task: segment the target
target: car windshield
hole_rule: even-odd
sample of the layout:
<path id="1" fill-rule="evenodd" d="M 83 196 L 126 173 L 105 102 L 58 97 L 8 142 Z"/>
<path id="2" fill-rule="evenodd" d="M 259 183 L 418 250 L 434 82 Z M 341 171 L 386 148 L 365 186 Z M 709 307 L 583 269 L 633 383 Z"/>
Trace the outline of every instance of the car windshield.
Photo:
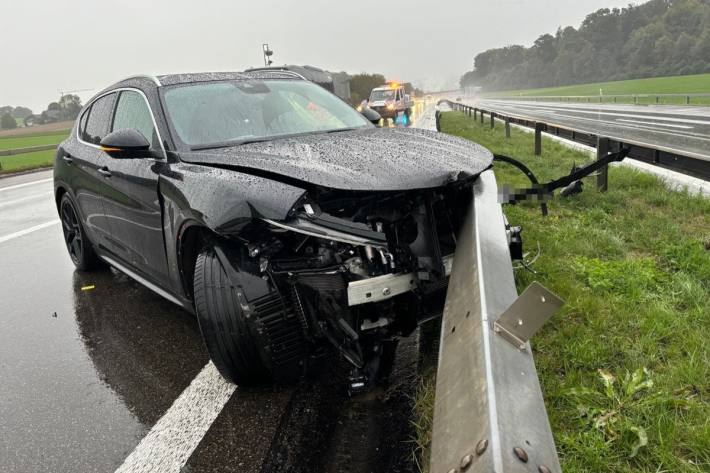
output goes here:
<path id="1" fill-rule="evenodd" d="M 371 92 L 370 101 L 394 100 L 395 96 L 395 90 L 391 89 L 382 89 L 378 90 L 374 90 Z"/>
<path id="2" fill-rule="evenodd" d="M 247 142 L 268 140 L 274 138 L 294 135 L 345 130 L 372 126 L 366 119 L 346 103 L 317 85 L 303 80 L 239 80 L 184 84 L 164 88 L 163 96 L 167 114 L 174 133 L 184 145 L 193 150 L 199 149 L 230 146 Z"/>

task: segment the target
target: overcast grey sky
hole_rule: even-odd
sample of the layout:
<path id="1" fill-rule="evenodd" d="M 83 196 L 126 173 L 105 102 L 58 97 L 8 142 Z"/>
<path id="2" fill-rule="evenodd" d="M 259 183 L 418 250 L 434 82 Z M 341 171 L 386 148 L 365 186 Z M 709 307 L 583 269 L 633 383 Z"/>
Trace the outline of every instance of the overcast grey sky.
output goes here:
<path id="1" fill-rule="evenodd" d="M 486 49 L 515 43 L 528 45 L 542 33 L 555 31 L 558 26 L 579 25 L 586 14 L 603 7 L 625 6 L 629 0 L 414 0 L 403 2 L 364 0 L 345 1 L 327 0 L 260 0 L 0 0 L 0 13 L 2 37 L 0 80 L 0 105 L 26 105 L 38 113 L 59 96 L 59 90 L 100 89 L 123 77 L 139 73 L 238 70 L 262 64 L 261 44 L 267 41 L 275 52 L 275 63 L 311 64 L 335 71 L 384 73 L 388 78 L 414 82 L 423 87 L 454 86 L 460 75 L 471 68 L 475 54 Z M 94 92 L 81 92 L 82 99 L 90 97 Z"/>

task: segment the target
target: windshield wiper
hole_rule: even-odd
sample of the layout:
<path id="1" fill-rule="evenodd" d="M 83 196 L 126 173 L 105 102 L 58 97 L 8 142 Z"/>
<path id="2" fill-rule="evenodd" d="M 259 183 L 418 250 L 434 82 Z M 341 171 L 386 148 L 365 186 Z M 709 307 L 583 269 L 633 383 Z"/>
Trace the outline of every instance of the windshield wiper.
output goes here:
<path id="1" fill-rule="evenodd" d="M 213 149 L 229 147 L 258 142 L 269 141 L 279 137 L 268 136 L 270 137 L 260 137 L 252 138 L 241 140 L 230 140 L 202 145 L 191 146 L 189 150 L 193 151 L 206 150 Z"/>
<path id="2" fill-rule="evenodd" d="M 214 149 L 237 146 L 247 144 L 274 140 L 291 138 L 309 135 L 326 133 L 326 134 L 356 130 L 364 127 L 349 127 L 319 131 L 314 131 L 299 133 L 269 136 L 249 138 L 241 140 L 230 140 L 202 145 L 191 146 L 189 150 L 194 151 Z"/>
<path id="3" fill-rule="evenodd" d="M 343 128 L 328 130 L 323 133 L 325 133 L 329 134 L 334 133 L 351 131 L 356 130 L 361 128 L 363 127 L 349 127 L 347 128 Z"/>

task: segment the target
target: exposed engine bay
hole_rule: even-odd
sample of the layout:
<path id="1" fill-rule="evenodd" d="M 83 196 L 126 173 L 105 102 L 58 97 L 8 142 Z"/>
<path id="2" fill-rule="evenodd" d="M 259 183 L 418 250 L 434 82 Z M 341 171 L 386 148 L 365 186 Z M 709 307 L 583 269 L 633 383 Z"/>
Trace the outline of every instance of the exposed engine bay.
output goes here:
<path id="1" fill-rule="evenodd" d="M 322 352 L 324 347 L 331 346 L 352 365 L 351 390 L 364 389 L 376 376 L 384 343 L 412 333 L 420 323 L 441 314 L 459 228 L 472 198 L 472 179 L 465 181 L 434 189 L 387 192 L 340 191 L 319 188 L 306 194 L 292 209 L 285 221 L 263 219 L 250 225 L 238 236 L 243 244 L 225 246 L 222 259 L 229 262 L 234 279 L 238 280 L 240 304 L 256 338 L 256 350 L 275 380 L 289 380 L 303 372 L 310 357 Z"/>

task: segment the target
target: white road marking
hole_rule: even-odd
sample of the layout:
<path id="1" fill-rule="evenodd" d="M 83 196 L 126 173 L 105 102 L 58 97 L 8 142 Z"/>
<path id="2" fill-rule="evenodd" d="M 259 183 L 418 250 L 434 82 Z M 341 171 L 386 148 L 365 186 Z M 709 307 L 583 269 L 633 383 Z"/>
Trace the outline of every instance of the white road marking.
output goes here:
<path id="1" fill-rule="evenodd" d="M 51 197 L 51 192 L 45 192 L 40 194 L 34 194 L 30 196 L 25 197 L 7 201 L 0 201 L 0 208 L 10 206 L 24 202 L 34 200 L 41 198 L 45 198 L 47 199 Z"/>
<path id="2" fill-rule="evenodd" d="M 620 122 L 637 124 L 646 125 L 650 125 L 664 127 L 683 129 L 692 129 L 695 128 L 691 126 L 677 125 L 669 124 L 654 122 L 643 121 L 627 119 L 616 119 L 616 121 Z"/>
<path id="3" fill-rule="evenodd" d="M 32 227 L 9 234 L 10 235 L 0 236 L 0 243 L 1 243 L 17 238 L 53 225 L 60 223 L 60 219 L 56 219 L 51 221 L 36 225 Z"/>
<path id="4" fill-rule="evenodd" d="M 54 179 L 52 178 L 45 178 L 47 179 L 43 179 L 15 185 L 4 187 L 0 187 L 0 192 L 3 191 L 11 190 L 25 187 L 52 181 Z"/>
<path id="5" fill-rule="evenodd" d="M 223 380 L 211 360 L 201 371 L 133 451 L 115 473 L 179 473 L 193 452 L 236 389 L 236 386 Z"/>
<path id="6" fill-rule="evenodd" d="M 532 105 L 515 103 L 514 108 L 519 109 L 528 109 L 538 111 L 544 110 L 552 113 L 561 112 L 569 112 L 599 116 L 613 116 L 629 118 L 639 118 L 647 120 L 654 120 L 667 122 L 684 123 L 702 125 L 710 125 L 710 121 L 706 120 L 699 120 L 688 118 L 675 118 L 672 116 L 667 116 L 658 113 L 654 115 L 639 113 L 630 113 L 608 112 L 603 109 L 599 108 L 591 110 L 585 110 L 581 108 L 550 106 L 540 104 Z M 512 105 L 503 103 L 503 106 Z M 706 118 L 701 115 L 700 118 Z"/>

